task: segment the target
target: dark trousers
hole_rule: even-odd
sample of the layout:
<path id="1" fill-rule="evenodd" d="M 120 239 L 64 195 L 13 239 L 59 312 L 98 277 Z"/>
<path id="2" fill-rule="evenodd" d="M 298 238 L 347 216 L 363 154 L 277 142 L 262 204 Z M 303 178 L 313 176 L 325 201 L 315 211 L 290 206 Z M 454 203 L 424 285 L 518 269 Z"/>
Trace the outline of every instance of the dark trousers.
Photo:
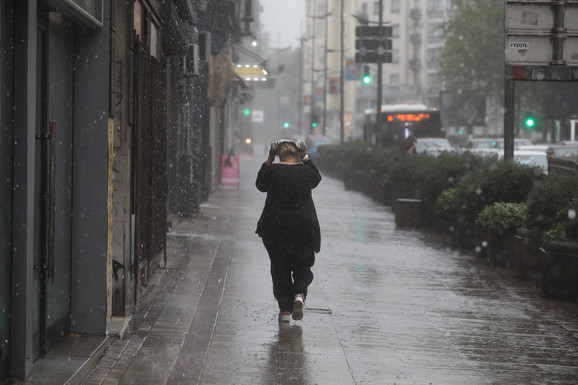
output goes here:
<path id="1" fill-rule="evenodd" d="M 315 252 L 312 250 L 304 250 L 295 245 L 267 237 L 263 237 L 263 243 L 268 252 L 271 264 L 271 274 L 273 285 L 273 293 L 278 303 L 281 312 L 292 311 L 294 298 L 296 294 L 302 294 L 304 299 L 306 298 L 307 290 L 313 279 L 313 274 L 310 268 L 314 265 L 315 259 Z"/>

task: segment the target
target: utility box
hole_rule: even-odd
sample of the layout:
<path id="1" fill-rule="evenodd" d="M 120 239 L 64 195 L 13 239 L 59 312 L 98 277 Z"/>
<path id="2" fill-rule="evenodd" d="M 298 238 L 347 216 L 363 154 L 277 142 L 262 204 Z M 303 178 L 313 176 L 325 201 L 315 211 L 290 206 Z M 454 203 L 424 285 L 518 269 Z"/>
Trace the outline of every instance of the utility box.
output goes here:
<path id="1" fill-rule="evenodd" d="M 395 207 L 395 223 L 400 226 L 421 226 L 423 218 L 422 217 L 422 200 L 418 199 L 397 199 Z"/>

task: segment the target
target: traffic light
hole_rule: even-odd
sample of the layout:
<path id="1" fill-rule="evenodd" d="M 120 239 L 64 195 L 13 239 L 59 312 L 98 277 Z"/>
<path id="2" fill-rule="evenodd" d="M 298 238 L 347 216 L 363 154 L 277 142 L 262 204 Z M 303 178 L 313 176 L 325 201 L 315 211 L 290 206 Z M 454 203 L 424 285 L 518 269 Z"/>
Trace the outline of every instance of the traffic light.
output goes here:
<path id="1" fill-rule="evenodd" d="M 311 126 L 312 128 L 316 128 L 318 124 L 319 117 L 317 113 L 313 113 L 311 117 Z"/>
<path id="2" fill-rule="evenodd" d="M 290 126 L 289 122 L 284 122 L 283 127 L 285 128 L 289 128 Z"/>
<path id="3" fill-rule="evenodd" d="M 525 112 L 522 117 L 522 121 L 524 129 L 529 130 L 536 130 L 537 128 L 537 119 L 535 115 L 531 112 Z"/>
<path id="4" fill-rule="evenodd" d="M 369 65 L 364 65 L 363 68 L 362 82 L 365 86 L 366 85 L 370 84 L 372 80 L 370 72 L 370 68 Z"/>
<path id="5" fill-rule="evenodd" d="M 392 35 L 392 26 L 356 26 L 356 48 L 355 61 L 358 63 L 392 63 L 392 40 L 390 39 Z"/>
<path id="6" fill-rule="evenodd" d="M 251 110 L 249 108 L 245 108 L 242 112 L 244 116 L 249 116 L 251 114 Z"/>

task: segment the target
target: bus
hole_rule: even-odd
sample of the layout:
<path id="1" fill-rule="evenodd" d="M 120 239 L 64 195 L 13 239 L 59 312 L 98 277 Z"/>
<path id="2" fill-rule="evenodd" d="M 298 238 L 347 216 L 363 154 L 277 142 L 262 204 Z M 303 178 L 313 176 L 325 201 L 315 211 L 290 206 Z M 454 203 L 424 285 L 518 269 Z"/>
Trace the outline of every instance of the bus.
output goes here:
<path id="1" fill-rule="evenodd" d="M 400 143 L 408 136 L 412 134 L 418 138 L 433 137 L 445 138 L 445 133 L 442 128 L 439 109 L 429 108 L 424 105 L 410 105 L 399 104 L 395 105 L 382 105 L 380 116 L 380 127 L 375 123 L 376 119 L 375 109 L 371 109 L 365 110 L 364 139 L 373 143 L 378 147 L 385 147 L 395 145 Z"/>

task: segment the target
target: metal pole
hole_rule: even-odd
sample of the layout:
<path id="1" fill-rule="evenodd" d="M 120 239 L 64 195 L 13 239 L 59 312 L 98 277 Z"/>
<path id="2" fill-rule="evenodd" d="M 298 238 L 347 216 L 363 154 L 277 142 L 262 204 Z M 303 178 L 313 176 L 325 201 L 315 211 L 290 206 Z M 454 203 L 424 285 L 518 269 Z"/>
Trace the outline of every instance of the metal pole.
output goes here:
<path id="1" fill-rule="evenodd" d="M 344 87 L 345 84 L 344 79 L 344 0 L 341 0 L 341 14 L 340 29 L 341 33 L 340 54 L 340 143 L 343 144 L 344 142 Z"/>
<path id="2" fill-rule="evenodd" d="M 564 27 L 564 18 L 566 6 L 565 5 L 565 1 L 558 1 L 554 3 L 554 44 L 553 61 L 555 65 L 560 65 L 564 64 L 563 55 L 564 42 L 566 38 L 566 31 Z"/>
<path id="3" fill-rule="evenodd" d="M 383 77 L 382 68 L 382 64 L 380 61 L 377 65 L 377 102 L 376 113 L 375 130 L 380 136 L 381 132 L 381 120 L 380 113 L 381 115 L 382 97 L 382 85 Z M 379 0 L 379 26 L 382 27 L 383 25 L 383 0 Z"/>
<path id="4" fill-rule="evenodd" d="M 328 10 L 328 0 L 325 0 L 325 18 L 324 16 L 325 21 L 324 42 L 324 89 L 323 112 L 323 127 L 322 131 L 323 135 L 326 135 L 327 129 L 327 56 L 328 46 L 327 48 L 328 40 L 328 19 L 329 15 Z"/>
<path id="5" fill-rule="evenodd" d="M 311 49 L 311 58 L 312 62 L 311 67 L 311 84 L 310 107 L 310 125 L 309 130 L 313 135 L 314 111 L 314 85 L 315 87 L 314 81 L 315 59 L 315 25 L 317 17 L 317 5 L 316 0 L 312 2 L 314 10 L 313 15 L 313 21 Z"/>
<path id="6" fill-rule="evenodd" d="M 505 81 L 505 95 L 504 132 L 504 161 L 513 161 L 514 143 L 514 135 L 515 115 L 514 111 L 515 101 L 515 81 L 507 78 Z"/>

